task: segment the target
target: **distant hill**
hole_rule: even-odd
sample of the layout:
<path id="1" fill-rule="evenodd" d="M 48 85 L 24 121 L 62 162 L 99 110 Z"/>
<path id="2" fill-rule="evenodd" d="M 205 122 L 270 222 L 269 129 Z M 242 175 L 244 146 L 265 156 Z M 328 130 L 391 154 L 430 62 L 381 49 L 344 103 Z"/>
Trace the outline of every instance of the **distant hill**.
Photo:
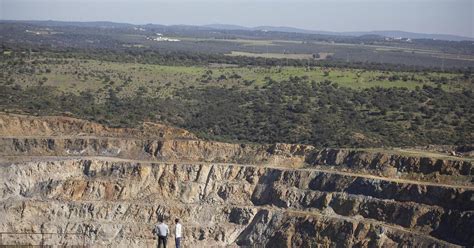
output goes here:
<path id="1" fill-rule="evenodd" d="M 458 41 L 462 41 L 466 40 L 470 41 L 474 41 L 474 38 L 454 35 L 440 34 L 430 34 L 409 32 L 396 30 L 376 31 L 345 32 L 336 32 L 326 31 L 310 30 L 291 27 L 279 26 L 281 27 L 269 26 L 246 27 L 242 26 L 223 24 L 211 24 L 202 26 L 205 27 L 217 29 L 234 30 L 261 30 L 277 32 L 307 33 L 308 34 L 336 35 L 341 36 L 355 36 L 376 35 L 395 38 L 402 37 L 402 38 L 419 39 L 432 39 L 439 40 Z"/>
<path id="2" fill-rule="evenodd" d="M 4 20 L 0 20 L 0 22 L 11 22 L 36 24 L 48 26 L 66 26 L 89 27 L 118 28 L 123 28 L 136 26 L 161 27 L 172 27 L 189 30 L 194 29 L 200 30 L 207 29 L 230 30 L 261 31 L 277 32 L 292 33 L 313 34 L 337 36 L 380 36 L 396 38 L 425 39 L 456 41 L 474 41 L 474 38 L 454 35 L 440 34 L 429 34 L 409 32 L 396 30 L 376 31 L 344 32 L 336 32 L 304 29 L 282 26 L 265 26 L 249 27 L 227 24 L 213 24 L 197 26 L 193 25 L 171 25 L 169 26 L 157 24 L 152 24 L 138 25 L 126 23 L 120 23 L 104 21 L 90 22 L 77 22 L 73 21 L 69 22 L 49 20 L 42 21 L 26 20 L 22 21 Z"/>
<path id="3" fill-rule="evenodd" d="M 21 23 L 34 24 L 38 25 L 54 27 L 57 26 L 64 26 L 87 27 L 96 27 L 113 28 L 117 28 L 137 26 L 132 24 L 126 23 L 122 23 L 103 21 L 84 22 L 72 21 L 64 21 L 46 20 L 42 20 L 38 21 L 34 20 L 0 20 L 0 24 L 1 22 L 8 23 Z"/>
<path id="4" fill-rule="evenodd" d="M 351 33 L 356 35 L 365 34 L 372 34 L 379 35 L 387 37 L 398 37 L 414 39 L 429 39 L 442 40 L 457 41 L 461 41 L 465 40 L 474 41 L 474 38 L 467 37 L 454 35 L 440 34 L 429 34 L 419 33 L 409 32 L 394 30 L 391 30 L 387 31 L 378 31 Z M 350 32 L 346 34 L 351 34 Z"/>
<path id="5" fill-rule="evenodd" d="M 237 25 L 223 24 L 210 24 L 206 25 L 202 25 L 202 27 L 212 28 L 214 29 L 231 30 L 252 30 L 254 29 L 242 26 Z"/>

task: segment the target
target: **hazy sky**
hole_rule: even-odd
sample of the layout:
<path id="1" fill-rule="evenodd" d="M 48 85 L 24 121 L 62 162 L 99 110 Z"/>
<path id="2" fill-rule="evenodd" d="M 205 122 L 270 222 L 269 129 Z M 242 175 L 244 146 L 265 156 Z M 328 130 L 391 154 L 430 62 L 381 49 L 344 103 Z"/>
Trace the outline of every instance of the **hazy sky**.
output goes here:
<path id="1" fill-rule="evenodd" d="M 140 24 L 152 23 L 159 24 L 188 24 L 197 25 L 218 23 L 251 26 L 271 25 L 276 26 L 289 26 L 314 30 L 333 31 L 361 31 L 384 30 L 399 30 L 426 33 L 439 33 L 460 35 L 474 37 L 474 0 L 295 0 L 279 0 L 275 1 L 265 0 L 124 0 L 117 1 L 104 0 L 0 0 L 0 19 L 85 21 L 110 21 Z"/>

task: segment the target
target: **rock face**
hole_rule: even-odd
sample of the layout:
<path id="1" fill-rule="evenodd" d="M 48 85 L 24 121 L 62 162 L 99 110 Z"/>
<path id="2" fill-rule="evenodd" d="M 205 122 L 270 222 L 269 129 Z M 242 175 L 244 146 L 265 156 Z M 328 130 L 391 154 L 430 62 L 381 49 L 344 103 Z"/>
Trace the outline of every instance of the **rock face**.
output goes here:
<path id="1" fill-rule="evenodd" d="M 423 158 L 398 155 L 334 149 L 318 150 L 309 146 L 280 144 L 272 145 L 230 144 L 198 140 L 191 136 L 143 137 L 134 130 L 117 136 L 90 132 L 87 137 L 73 133 L 78 131 L 63 123 L 61 129 L 72 132 L 55 135 L 47 131 L 25 136 L 18 132 L 11 135 L 4 124 L 0 143 L 0 245 L 58 245 L 98 247 L 153 247 L 156 243 L 151 232 L 158 217 L 163 217 L 173 230 L 172 219 L 181 218 L 184 228 L 184 246 L 189 247 L 388 247 L 398 246 L 421 247 L 474 246 L 474 187 L 471 182 L 459 184 L 459 177 L 473 179 L 471 161 L 436 158 L 427 163 Z M 445 175 L 443 183 L 389 176 L 377 173 L 387 167 L 395 168 L 396 174 L 413 173 L 427 176 L 434 173 Z M 41 123 L 42 118 L 14 116 L 20 123 Z M 4 115 L 1 119 L 5 124 L 9 117 Z M 52 124 L 46 130 L 57 130 Z M 174 244 L 171 237 L 168 245 Z"/>
<path id="2" fill-rule="evenodd" d="M 10 114 L 0 114 L 0 136 L 68 136 L 72 135 L 79 136 L 83 136 L 92 135 L 104 137 L 119 137 L 123 138 L 130 137 L 167 138 L 196 138 L 195 135 L 185 130 L 154 123 L 145 122 L 140 128 L 111 128 L 95 123 L 68 117 L 45 117 L 39 118 L 27 116 Z"/>
<path id="3" fill-rule="evenodd" d="M 474 167 L 472 166 L 472 162 L 463 160 L 453 160 L 438 158 L 418 156 L 410 156 L 377 152 L 369 152 L 361 150 L 337 149 L 323 149 L 323 150 L 316 152 L 311 162 L 314 164 L 322 164 L 338 166 L 346 166 L 351 168 L 376 170 L 382 171 L 383 167 L 392 167 L 401 172 L 412 173 L 417 173 L 428 174 L 437 172 L 441 174 L 450 175 L 474 175 Z"/>

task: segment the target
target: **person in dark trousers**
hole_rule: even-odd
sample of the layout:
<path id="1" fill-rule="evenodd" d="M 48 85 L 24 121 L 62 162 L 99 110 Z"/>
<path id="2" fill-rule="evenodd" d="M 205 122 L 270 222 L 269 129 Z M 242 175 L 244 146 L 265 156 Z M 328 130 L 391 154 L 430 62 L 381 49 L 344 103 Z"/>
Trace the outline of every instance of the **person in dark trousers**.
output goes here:
<path id="1" fill-rule="evenodd" d="M 182 226 L 178 218 L 176 218 L 175 221 L 175 240 L 176 248 L 180 248 L 181 247 L 182 231 Z"/>
<path id="2" fill-rule="evenodd" d="M 169 230 L 168 225 L 167 225 L 164 223 L 162 218 L 159 219 L 159 225 L 158 223 L 155 227 L 155 233 L 158 237 L 158 246 L 156 247 L 160 248 L 161 246 L 162 243 L 163 245 L 163 247 L 166 248 L 167 241 L 167 237 L 169 233 Z"/>

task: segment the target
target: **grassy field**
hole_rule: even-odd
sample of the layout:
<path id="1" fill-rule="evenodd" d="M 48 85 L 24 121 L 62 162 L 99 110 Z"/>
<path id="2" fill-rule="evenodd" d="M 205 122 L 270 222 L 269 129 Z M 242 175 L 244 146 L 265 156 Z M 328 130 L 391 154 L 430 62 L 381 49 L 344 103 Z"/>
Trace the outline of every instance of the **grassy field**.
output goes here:
<path id="1" fill-rule="evenodd" d="M 468 81 L 460 80 L 461 74 L 443 73 L 420 73 L 398 72 L 372 71 L 356 69 L 330 68 L 313 67 L 309 68 L 297 67 L 275 67 L 271 68 L 259 67 L 229 67 L 224 65 L 200 66 L 171 66 L 144 64 L 109 62 L 90 60 L 69 59 L 67 63 L 57 65 L 42 63 L 38 72 L 32 75 L 20 73 L 14 76 L 16 83 L 26 87 L 41 84 L 48 86 L 56 86 L 61 91 L 78 93 L 86 90 L 90 90 L 99 94 L 106 93 L 109 88 L 121 88 L 120 94 L 126 96 L 140 88 L 145 89 L 145 94 L 156 96 L 170 96 L 172 92 L 181 88 L 216 86 L 228 88 L 235 87 L 245 90 L 252 90 L 266 85 L 269 79 L 277 81 L 286 80 L 295 76 L 307 78 L 318 82 L 328 80 L 336 83 L 341 87 L 346 87 L 354 89 L 363 89 L 375 87 L 403 87 L 411 89 L 425 85 L 436 86 L 435 81 L 445 77 L 446 82 L 440 86 L 447 91 L 460 91 L 466 88 L 472 89 L 472 84 Z"/>

